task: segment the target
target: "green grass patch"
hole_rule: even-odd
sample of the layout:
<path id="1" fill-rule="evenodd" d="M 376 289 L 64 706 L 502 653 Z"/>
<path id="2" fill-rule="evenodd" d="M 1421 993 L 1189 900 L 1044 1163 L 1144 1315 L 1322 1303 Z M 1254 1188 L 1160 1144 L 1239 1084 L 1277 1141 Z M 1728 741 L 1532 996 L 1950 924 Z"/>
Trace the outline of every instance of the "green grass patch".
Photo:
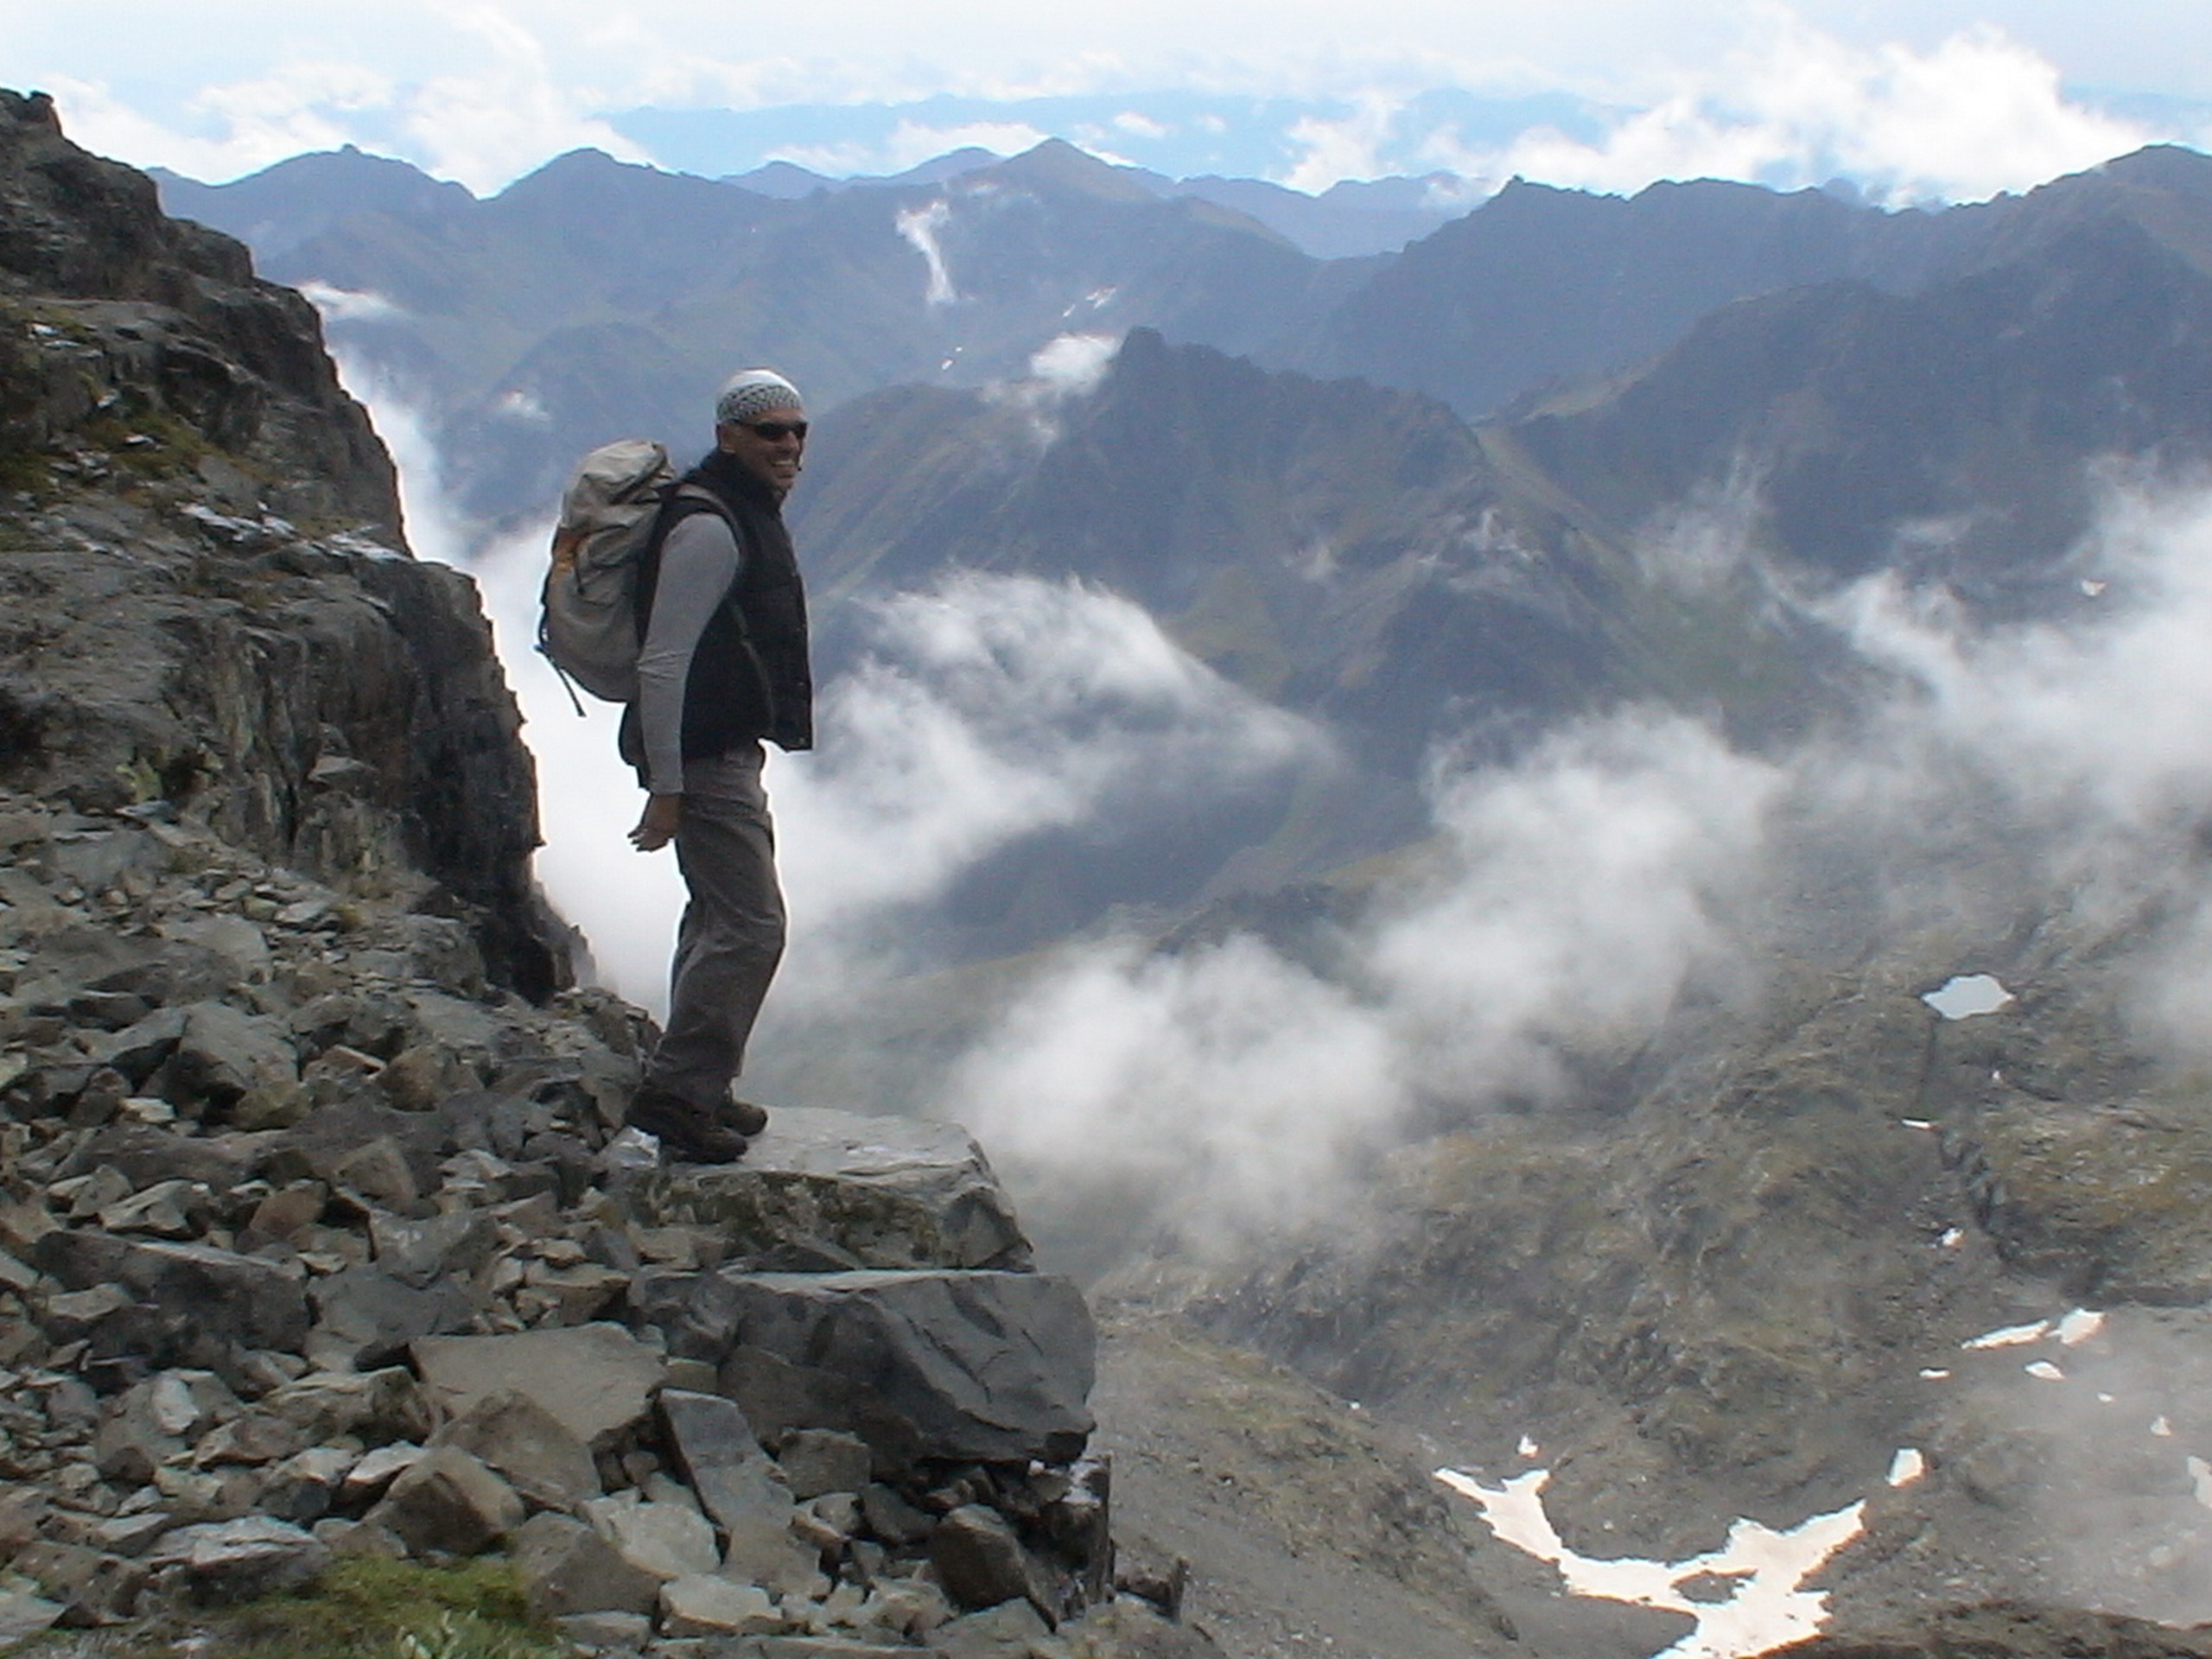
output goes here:
<path id="1" fill-rule="evenodd" d="M 202 1638 L 204 1659 L 560 1659 L 569 1651 L 557 1638 L 531 1619 L 512 1568 L 499 1559 L 435 1567 L 395 1560 L 365 1559 L 340 1562 L 310 1588 L 232 1607 L 155 1622 L 121 1639 L 110 1636 L 100 1643 L 104 1659 L 173 1659 L 182 1639 Z M 54 1645 L 52 1639 L 18 1649 L 19 1659 L 33 1659 Z"/>

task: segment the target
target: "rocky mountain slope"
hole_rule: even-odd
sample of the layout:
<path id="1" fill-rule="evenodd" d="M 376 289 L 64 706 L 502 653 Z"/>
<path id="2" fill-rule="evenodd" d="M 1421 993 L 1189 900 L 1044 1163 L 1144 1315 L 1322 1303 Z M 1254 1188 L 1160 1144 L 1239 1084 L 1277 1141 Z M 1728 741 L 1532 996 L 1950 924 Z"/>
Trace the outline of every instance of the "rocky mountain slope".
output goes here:
<path id="1" fill-rule="evenodd" d="M 2209 1560 L 2205 1103 L 2202 1073 L 2142 1034 L 2135 950 L 2202 875 L 2201 809 L 2172 808 L 2152 897 L 2088 904 L 2079 867 L 2043 868 L 1995 800 L 1962 793 L 1897 832 L 1927 860 L 1918 885 L 1891 887 L 1891 852 L 1808 830 L 1778 874 L 1745 986 L 1702 987 L 1626 1033 L 1564 1015 L 1544 1033 L 1555 1074 L 1522 1093 L 1431 1084 L 1344 1201 L 1227 1257 L 1173 1251 L 1128 1264 L 1108 1287 L 1103 1410 L 1125 1402 L 1128 1490 L 1160 1507 L 1141 1530 L 1201 1563 L 1188 1603 L 1241 1656 L 1329 1637 L 1340 1650 L 1644 1656 L 1679 1642 L 1740 1654 L 1834 1612 L 1843 1651 L 2055 1650 L 2087 1640 L 2187 1651 L 2196 1638 L 2017 1606 L 1940 1611 L 1999 1594 L 2199 1619 Z M 1995 227 L 1875 279 L 1751 296 L 1707 317 L 1652 365 L 1473 427 L 1429 398 L 1277 372 L 1139 332 L 1090 391 L 1031 383 L 988 398 L 941 386 L 875 393 L 823 427 L 806 529 L 833 595 L 908 585 L 962 561 L 1113 583 L 1242 683 L 1338 721 L 1399 775 L 1440 729 L 1515 755 L 1551 721 L 1633 695 L 1700 707 L 1765 753 L 1847 701 L 1834 626 L 1795 601 L 1870 568 L 1962 592 L 1989 613 L 2049 616 L 2087 470 L 2116 451 L 2152 469 L 2201 454 L 2184 394 L 2200 350 L 2192 159 L 2152 156 L 1957 223 Z M 690 1363 L 726 1338 L 728 1277 L 663 1236 L 758 1201 L 692 1189 L 675 1213 L 618 1178 L 590 1076 L 523 1009 L 512 1065 L 461 1057 L 518 1125 L 487 1150 L 560 1199 L 551 1248 L 499 1235 L 491 1265 L 454 1271 L 487 1341 L 502 1322 L 620 1308 Z M 124 1117 L 264 1109 L 250 1084 L 226 1107 L 198 1092 L 190 1013 L 107 1001 L 88 978 L 81 998 L 41 991 L 39 1033 L 64 1049 L 21 1074 L 24 1146 L 50 1237 L 191 1202 L 67 1162 Z M 1173 934 L 1162 957 L 1244 931 L 1325 964 L 1360 890 L 1343 885 L 1224 904 Z M 373 952 L 416 951 L 395 1039 L 343 1034 L 390 1097 L 439 1061 L 422 925 L 369 908 Z M 1754 556 L 1697 581 L 1650 556 L 1653 521 L 1726 493 L 1750 454 Z M 301 1262 L 314 1281 L 397 1273 L 412 1235 L 359 1206 L 324 1174 L 325 1187 Z M 143 1081 L 95 1079 L 94 1015 L 178 1029 Z M 653 1463 L 599 1472 L 619 1509 L 681 1504 L 665 1421 L 633 1431 Z M 2000 975 L 2014 1002 L 1949 1020 L 1920 995 L 1968 966 Z M 470 1184 L 468 1112 L 444 1113 L 416 1196 Z M 782 1371 L 723 1347 L 715 1375 L 772 1421 Z M 255 1178 L 252 1166 L 204 1203 L 206 1248 L 232 1250 Z M 298 1090 L 331 1089 L 327 1025 L 291 1031 Z M 837 1560 L 902 1567 L 880 1498 Z M 989 1498 L 1033 1547 L 1045 1488 L 992 1479 Z M 1797 216 L 1834 218 L 1810 200 L 1777 206 L 1768 252 L 1800 274 Z M 34 1249 L 17 1294 L 45 1322 L 65 1290 Z M 851 1268 L 874 1224 L 777 1262 Z M 950 1486 L 887 1481 L 915 1510 L 977 1495 L 964 1460 Z M 125 834 L 88 802 L 43 846 Z M 99 1423 L 36 1421 L 67 1465 Z M 663 1301 L 648 1245 L 702 1275 Z M 273 920 L 321 894 L 263 878 Z M 1694 191 L 1643 204 L 1647 215 L 1738 199 Z M 333 1540 L 391 1522 L 340 1503 Z M 1174 1603 L 1173 1560 L 1130 1580 Z M 327 1344 L 342 1292 L 309 1290 Z M 1725 288 L 1768 279 L 1713 255 Z M 1388 821 L 1386 791 L 1346 796 Z M 1224 1352 L 1248 1344 L 1298 1375 Z"/>
<path id="2" fill-rule="evenodd" d="M 649 1141 L 617 1133 L 650 1024 L 605 993 L 567 989 L 559 937 L 529 896 L 530 770 L 468 582 L 402 551 L 388 461 L 320 354 L 312 312 L 253 275 L 236 245 L 157 215 L 147 181 L 70 146 L 43 99 L 0 98 L 10 494 L 0 505 L 0 573 L 12 588 L 0 777 L 0 1647 L 42 1633 L 52 1653 L 234 1652 L 280 1617 L 255 1599 L 315 1583 L 334 1562 L 505 1559 L 537 1627 L 499 1630 L 392 1599 L 425 1580 L 386 1575 L 373 1622 L 402 1654 L 462 1640 L 524 1650 L 817 1659 L 1198 1659 L 1222 1652 L 1179 1608 L 1267 1641 L 1318 1616 L 1251 1543 L 1230 1599 L 1179 1556 L 1185 1476 L 1242 1427 L 1205 1417 L 1212 1440 L 1154 1425 L 1141 1444 L 1171 1477 L 1113 1510 L 1110 1427 L 1092 1446 L 1093 1323 L 1073 1286 L 1042 1273 L 982 1151 L 957 1128 L 833 1112 L 785 1111 L 735 1168 L 664 1166 Z M 1338 1433 L 1312 1388 L 1256 1366 L 1243 1395 L 1282 1400 L 1342 1447 L 1344 1469 L 1305 1481 L 1317 1505 L 1363 1482 L 1403 1511 L 1313 1551 L 1344 1566 L 1380 1628 L 1479 1605 L 1440 1498 L 1398 1448 Z M 1116 1341 L 1123 1398 L 1152 1407 L 1158 1321 Z M 1405 1583 L 1415 1571 L 1439 1574 L 1433 1607 Z"/>
<path id="3" fill-rule="evenodd" d="M 149 181 L 68 145 L 46 103 L 15 98 L 0 112 L 0 207 L 10 226 L 0 264 L 0 406 L 10 503 L 1 531 L 8 617 L 0 628 L 0 764 L 15 786 L 101 810 L 162 798 L 193 810 L 264 855 L 466 921 L 496 980 L 540 997 L 568 982 L 567 943 L 533 893 L 527 862 L 537 840 L 534 781 L 474 590 L 454 573 L 404 556 L 392 469 L 362 410 L 338 387 L 312 308 L 295 293 L 258 281 L 238 243 L 161 215 Z"/>

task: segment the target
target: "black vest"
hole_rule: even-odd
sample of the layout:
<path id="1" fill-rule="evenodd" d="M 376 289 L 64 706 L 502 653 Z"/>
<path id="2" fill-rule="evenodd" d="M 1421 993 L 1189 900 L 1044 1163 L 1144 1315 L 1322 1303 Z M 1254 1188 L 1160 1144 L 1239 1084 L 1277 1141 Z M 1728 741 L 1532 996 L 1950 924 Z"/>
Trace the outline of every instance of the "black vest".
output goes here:
<path id="1" fill-rule="evenodd" d="M 766 740 L 789 752 L 810 749 L 813 741 L 808 626 L 803 581 L 778 499 L 768 486 L 716 449 L 681 480 L 710 493 L 734 528 L 740 553 L 739 575 L 702 633 L 694 654 L 685 688 L 681 748 L 686 760 L 714 758 L 747 741 Z M 662 541 L 684 516 L 716 509 L 686 491 L 673 493 L 639 568 L 636 604 L 642 632 L 650 617 Z M 635 728 L 634 704 L 626 717 L 626 740 Z"/>

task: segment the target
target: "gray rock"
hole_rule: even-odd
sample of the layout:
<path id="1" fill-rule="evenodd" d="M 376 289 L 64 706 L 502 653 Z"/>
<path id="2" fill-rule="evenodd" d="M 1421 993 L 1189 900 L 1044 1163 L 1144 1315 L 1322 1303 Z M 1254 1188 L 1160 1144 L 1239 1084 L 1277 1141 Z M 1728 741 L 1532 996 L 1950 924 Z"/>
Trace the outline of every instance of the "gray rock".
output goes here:
<path id="1" fill-rule="evenodd" d="M 669 1442 L 700 1503 L 723 1535 L 727 1563 L 732 1573 L 779 1592 L 803 1588 L 817 1571 L 817 1556 L 791 1535 L 793 1497 L 776 1465 L 762 1449 L 741 1409 L 734 1402 L 719 1396 L 664 1389 L 658 1402 Z"/>
<path id="2" fill-rule="evenodd" d="M 77 1230 L 51 1231 L 38 1241 L 33 1257 L 39 1267 L 73 1291 L 109 1283 L 161 1315 L 160 1327 L 151 1332 L 156 1358 L 188 1358 L 227 1346 L 298 1352 L 309 1326 L 302 1274 L 296 1268 L 201 1244 L 124 1238 Z"/>
<path id="3" fill-rule="evenodd" d="M 158 1509 L 104 1518 L 92 1523 L 82 1533 L 86 1542 L 105 1553 L 132 1557 L 143 1556 L 156 1540 L 179 1523 L 179 1518 Z"/>
<path id="4" fill-rule="evenodd" d="M 418 1338 L 467 1330 L 480 1312 L 480 1303 L 461 1286 L 446 1279 L 419 1284 L 401 1279 L 379 1262 L 359 1265 L 315 1281 L 308 1287 L 317 1319 L 304 1344 L 308 1358 L 320 1368 L 369 1370 L 391 1364 Z"/>
<path id="5" fill-rule="evenodd" d="M 66 1619 L 73 1625 L 110 1624 L 129 1618 L 134 1611 L 149 1571 L 139 1562 L 79 1544 L 41 1540 L 20 1552 L 10 1564 L 10 1573 L 32 1580 L 48 1597 L 64 1605 Z"/>
<path id="6" fill-rule="evenodd" d="M 472 1275 L 489 1262 L 498 1245 L 498 1226 L 490 1216 L 480 1211 L 461 1211 L 413 1220 L 383 1214 L 372 1218 L 371 1235 L 378 1265 L 404 1283 L 425 1286 L 442 1277 Z"/>
<path id="7" fill-rule="evenodd" d="M 971 1503 L 954 1510 L 944 1517 L 929 1538 L 929 1554 L 939 1582 L 956 1604 L 970 1610 L 996 1607 L 1013 1599 L 1027 1600 L 1050 1620 L 1058 1614 L 1049 1586 L 1035 1567 L 1010 1523 L 995 1510 Z"/>
<path id="8" fill-rule="evenodd" d="M 421 1441 L 430 1434 L 433 1421 L 432 1407 L 415 1376 L 404 1368 L 393 1366 L 366 1373 L 319 1372 L 308 1375 L 269 1395 L 262 1402 L 264 1408 L 302 1427 L 314 1440 L 327 1441 L 350 1435 L 373 1447 L 394 1441 Z"/>
<path id="9" fill-rule="evenodd" d="M 99 1426 L 92 1442 L 93 1462 L 105 1477 L 137 1485 L 151 1479 L 159 1467 L 181 1461 L 190 1444 L 219 1422 L 236 1416 L 242 1408 L 235 1396 L 212 1374 L 202 1372 L 168 1372 L 133 1386 L 114 1402 Z"/>
<path id="10" fill-rule="evenodd" d="M 551 1623 L 563 1638 L 575 1647 L 591 1653 L 635 1652 L 642 1650 L 652 1637 L 652 1620 L 643 1613 L 612 1612 L 589 1612 L 553 1617 Z"/>
<path id="11" fill-rule="evenodd" d="M 299 1587 L 320 1575 L 331 1559 L 331 1551 L 313 1535 L 291 1524 L 254 1515 L 229 1522 L 183 1527 L 166 1535 L 146 1560 L 148 1567 L 165 1580 L 175 1576 L 194 1600 L 226 1604 Z"/>
<path id="12" fill-rule="evenodd" d="M 1085 1404 L 1094 1376 L 1096 1335 L 1088 1310 L 1072 1282 L 1053 1274 L 946 1272 L 749 1274 L 725 1268 L 701 1281 L 676 1338 L 687 1354 L 719 1358 L 721 1391 L 740 1402 L 756 1429 L 769 1435 L 805 1427 L 848 1431 L 866 1440 L 887 1466 L 904 1467 L 923 1458 L 982 1462 L 1068 1461 L 1079 1453 L 1094 1424 Z"/>
<path id="13" fill-rule="evenodd" d="M 1026 1268 L 1031 1254 L 1009 1200 L 975 1140 L 957 1127 L 914 1118 L 867 1116 L 828 1110 L 787 1109 L 776 1112 L 741 1163 L 725 1166 L 666 1165 L 635 1194 L 639 1219 L 649 1226 L 708 1228 L 755 1267 L 812 1268 Z"/>
<path id="14" fill-rule="evenodd" d="M 358 1505 L 373 1500 L 401 1474 L 425 1454 L 425 1447 L 404 1440 L 392 1442 L 365 1453 L 347 1471 L 340 1491 L 348 1504 Z"/>
<path id="15" fill-rule="evenodd" d="M 585 1519 L 629 1564 L 663 1580 L 716 1571 L 721 1562 L 713 1528 L 698 1510 L 688 1505 L 641 1501 L 634 1491 L 591 1501 L 584 1506 Z"/>
<path id="16" fill-rule="evenodd" d="M 944 1659 L 1065 1659 L 1071 1650 L 1066 1644 L 1055 1639 L 1046 1622 L 1027 1601 L 1016 1599 L 950 1622 L 930 1633 L 928 1652 Z"/>
<path id="17" fill-rule="evenodd" d="M 660 1586 L 661 1630 L 671 1637 L 753 1635 L 779 1630 L 785 1623 L 772 1596 L 759 1586 L 710 1573 L 675 1579 Z"/>
<path id="18" fill-rule="evenodd" d="M 906 1644 L 880 1643 L 839 1637 L 792 1636 L 769 1636 L 755 1638 L 752 1647 L 741 1650 L 747 1659 L 915 1659 L 917 1649 Z"/>
<path id="19" fill-rule="evenodd" d="M 872 1483 L 863 1488 L 859 1495 L 862 1516 L 874 1535 L 893 1547 L 904 1547 L 925 1541 L 936 1526 L 938 1519 L 908 1503 L 895 1489 L 883 1483 Z"/>
<path id="20" fill-rule="evenodd" d="M 293 1084 L 298 1077 L 297 1055 L 282 1023 L 265 1016 L 247 1014 L 219 1001 L 194 1003 L 183 1010 L 187 1020 L 170 1063 L 177 1088 L 186 1095 L 227 1105 L 253 1089 Z"/>
<path id="21" fill-rule="evenodd" d="M 1080 1619 L 1061 1625 L 1060 1635 L 1083 1659 L 1226 1659 L 1223 1649 L 1203 1630 L 1165 1618 L 1147 1605 L 1124 1599 L 1091 1609 Z"/>
<path id="22" fill-rule="evenodd" d="M 327 1516 L 352 1469 L 360 1461 L 360 1454 L 341 1447 L 316 1446 L 297 1452 L 270 1470 L 256 1503 L 261 1511 L 304 1526 Z"/>
<path id="23" fill-rule="evenodd" d="M 453 1446 L 467 1452 L 504 1476 L 526 1501 L 541 1508 L 575 1512 L 588 1500 L 602 1496 L 601 1481 L 589 1449 L 545 1408 L 526 1395 L 510 1389 L 486 1397 L 435 1433 L 432 1446 Z"/>
<path id="24" fill-rule="evenodd" d="M 435 1549 L 460 1556 L 477 1554 L 524 1522 L 524 1505 L 515 1490 L 482 1461 L 454 1446 L 430 1448 L 398 1476 L 365 1520 L 390 1529 L 414 1554 Z"/>
<path id="25" fill-rule="evenodd" d="M 615 1548 L 590 1526 L 567 1516 L 547 1511 L 530 1518 L 509 1539 L 509 1554 L 533 1617 L 550 1618 L 610 1611 L 634 1615 L 647 1615 L 657 1606 L 661 1579 L 625 1560 Z"/>
<path id="26" fill-rule="evenodd" d="M 25 1642 L 55 1627 L 67 1609 L 61 1604 L 25 1592 L 0 1590 L 0 1649 L 9 1648 L 20 1642 Z"/>
<path id="27" fill-rule="evenodd" d="M 855 1436 L 830 1430 L 799 1429 L 785 1436 L 776 1458 L 795 1498 L 802 1501 L 834 1492 L 858 1493 L 871 1479 L 873 1456 L 866 1442 Z"/>
<path id="28" fill-rule="evenodd" d="M 132 1233 L 175 1240 L 189 1239 L 206 1230 L 212 1210 L 213 1195 L 203 1184 L 179 1179 L 162 1181 L 100 1211 L 99 1224 L 111 1233 Z"/>
<path id="29" fill-rule="evenodd" d="M 416 1341 L 410 1351 L 429 1393 L 450 1416 L 461 1416 L 486 1397 L 511 1388 L 534 1399 L 595 1453 L 646 1414 L 652 1394 L 663 1380 L 664 1360 L 620 1326 L 604 1323 L 493 1337 L 432 1337 Z"/>
<path id="30" fill-rule="evenodd" d="M 264 1142 L 257 1136 L 232 1132 L 211 1134 L 188 1133 L 136 1122 L 114 1123 L 85 1136 L 63 1167 L 63 1173 L 74 1174 L 111 1166 L 124 1176 L 133 1191 L 170 1179 L 199 1182 L 220 1193 L 242 1184 L 264 1150 Z"/>
<path id="31" fill-rule="evenodd" d="M 98 1040 L 91 1047 L 92 1057 L 99 1065 L 113 1067 L 137 1087 L 175 1053 L 185 1031 L 188 1015 L 182 1007 L 162 1008 L 124 1029 Z"/>

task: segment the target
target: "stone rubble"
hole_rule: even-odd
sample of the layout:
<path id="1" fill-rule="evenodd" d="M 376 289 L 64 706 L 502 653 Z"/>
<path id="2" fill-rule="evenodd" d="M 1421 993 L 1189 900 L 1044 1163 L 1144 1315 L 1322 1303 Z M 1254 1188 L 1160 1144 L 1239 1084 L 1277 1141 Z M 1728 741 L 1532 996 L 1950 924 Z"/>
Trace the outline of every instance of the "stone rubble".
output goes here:
<path id="1" fill-rule="evenodd" d="M 1211 1646 L 1115 1592 L 1107 1464 L 1085 1456 L 1094 1335 L 1076 1288 L 1034 1271 L 1011 1207 L 974 1141 L 951 1127 L 817 1111 L 782 1112 L 736 1166 L 663 1166 L 619 1126 L 650 1031 L 642 1015 L 601 992 L 563 992 L 539 1007 L 493 989 L 464 931 L 268 865 L 159 802 L 105 814 L 0 796 L 0 1641 L 50 1627 L 100 1626 L 308 1583 L 335 1558 L 375 1553 L 432 1560 L 503 1550 L 534 1609 L 581 1650 L 762 1659 L 911 1654 L 1099 1659 L 1175 1634 Z"/>

